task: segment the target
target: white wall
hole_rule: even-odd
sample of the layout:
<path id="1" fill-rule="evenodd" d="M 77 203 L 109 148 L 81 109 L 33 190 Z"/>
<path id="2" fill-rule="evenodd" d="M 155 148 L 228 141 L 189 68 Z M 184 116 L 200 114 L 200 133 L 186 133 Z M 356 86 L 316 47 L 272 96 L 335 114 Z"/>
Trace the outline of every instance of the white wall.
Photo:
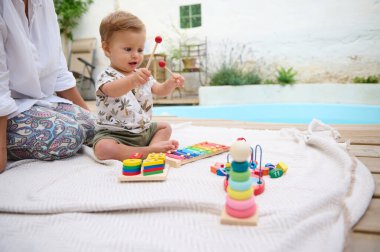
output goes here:
<path id="1" fill-rule="evenodd" d="M 110 12 L 117 8 L 129 11 L 140 17 L 147 26 L 147 42 L 146 53 L 151 51 L 155 35 L 161 35 L 164 40 L 158 51 L 166 51 L 178 42 L 180 35 L 175 29 L 179 30 L 179 5 L 202 3 L 202 28 L 182 30 L 181 33 L 189 37 L 207 38 L 209 49 L 210 69 L 214 68 L 224 59 L 233 47 L 236 53 L 232 58 L 237 58 L 241 51 L 245 52 L 242 58 L 249 65 L 257 65 L 266 77 L 273 77 L 275 70 L 278 66 L 293 67 L 298 73 L 297 77 L 300 82 L 346 82 L 354 76 L 375 75 L 380 75 L 380 0 L 269 0 L 265 1 L 257 0 L 200 0 L 196 1 L 172 0 L 142 0 L 138 1 L 124 0 L 95 0 L 89 11 L 82 19 L 74 34 L 74 38 L 92 37 L 97 36 L 100 45 L 98 30 L 101 19 Z M 109 64 L 100 49 L 97 54 L 97 71 Z M 247 46 L 245 50 L 241 50 L 243 45 Z"/>

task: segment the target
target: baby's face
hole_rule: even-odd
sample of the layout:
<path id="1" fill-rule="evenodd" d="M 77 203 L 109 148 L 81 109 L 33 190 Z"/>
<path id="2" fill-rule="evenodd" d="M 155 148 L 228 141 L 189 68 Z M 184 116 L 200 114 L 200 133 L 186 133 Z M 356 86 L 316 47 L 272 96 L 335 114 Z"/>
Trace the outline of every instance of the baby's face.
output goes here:
<path id="1" fill-rule="evenodd" d="M 134 71 L 142 62 L 144 57 L 143 54 L 145 42 L 145 31 L 135 32 L 137 31 L 120 31 L 114 33 L 108 45 L 108 51 L 107 55 L 111 62 L 111 66 L 117 70 L 125 74 L 128 74 Z"/>

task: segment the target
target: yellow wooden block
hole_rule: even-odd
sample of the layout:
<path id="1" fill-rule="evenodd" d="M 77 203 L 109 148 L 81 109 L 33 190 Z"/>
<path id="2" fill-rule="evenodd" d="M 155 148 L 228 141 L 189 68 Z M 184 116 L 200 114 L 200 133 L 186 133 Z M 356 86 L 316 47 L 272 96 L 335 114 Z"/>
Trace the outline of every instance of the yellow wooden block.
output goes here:
<path id="1" fill-rule="evenodd" d="M 288 167 L 284 162 L 280 162 L 276 165 L 276 169 L 279 169 L 283 171 L 283 173 L 286 173 L 287 169 L 288 171 Z"/>
<path id="2" fill-rule="evenodd" d="M 147 166 L 160 165 L 165 163 L 164 160 L 156 159 L 145 159 L 142 164 L 143 166 Z"/>
<path id="3" fill-rule="evenodd" d="M 163 153 L 150 153 L 147 157 L 146 159 L 149 160 L 165 160 L 166 155 Z"/>
<path id="4" fill-rule="evenodd" d="M 140 166 L 142 162 L 142 160 L 140 159 L 126 159 L 123 161 L 123 165 L 127 167 L 130 166 Z"/>

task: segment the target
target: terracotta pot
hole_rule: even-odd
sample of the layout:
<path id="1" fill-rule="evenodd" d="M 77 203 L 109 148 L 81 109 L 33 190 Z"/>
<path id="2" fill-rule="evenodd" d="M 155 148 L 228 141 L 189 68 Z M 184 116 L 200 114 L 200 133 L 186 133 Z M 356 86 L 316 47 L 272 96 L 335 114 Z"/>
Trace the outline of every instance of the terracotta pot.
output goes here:
<path id="1" fill-rule="evenodd" d="M 186 57 L 188 58 L 183 58 L 182 61 L 184 65 L 184 68 L 187 69 L 192 69 L 196 67 L 196 63 L 197 59 L 193 57 Z"/>

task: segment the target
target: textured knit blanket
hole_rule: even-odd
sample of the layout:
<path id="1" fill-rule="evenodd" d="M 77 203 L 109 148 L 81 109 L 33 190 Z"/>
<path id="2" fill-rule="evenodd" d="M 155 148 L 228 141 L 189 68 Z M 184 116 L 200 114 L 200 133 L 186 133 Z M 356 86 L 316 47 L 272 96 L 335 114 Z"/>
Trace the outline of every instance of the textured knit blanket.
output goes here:
<path id="1" fill-rule="evenodd" d="M 223 178 L 210 173 L 210 166 L 216 162 L 226 162 L 227 153 L 194 162 L 170 170 L 166 182 L 118 183 L 117 178 L 121 174 L 122 164 L 118 161 L 110 160 L 102 163 L 95 160 L 92 149 L 84 147 L 81 153 L 69 159 L 51 162 L 27 160 L 9 164 L 7 169 L 0 177 L 0 251 L 239 251 L 340 251 L 344 249 L 348 232 L 364 213 L 374 192 L 374 181 L 368 169 L 347 151 L 348 143 L 338 143 L 339 133 L 330 127 L 318 121 L 313 121 L 305 132 L 294 129 L 285 129 L 278 131 L 250 130 L 174 125 L 173 137 L 179 140 L 182 147 L 205 141 L 229 145 L 238 137 L 244 137 L 252 147 L 259 143 L 263 149 L 262 163 L 276 163 L 282 161 L 290 167 L 285 175 L 275 180 L 265 176 L 266 188 L 264 193 L 256 197 L 259 213 L 258 225 L 254 227 L 220 225 L 220 215 L 225 203 L 226 194 L 223 188 Z"/>

